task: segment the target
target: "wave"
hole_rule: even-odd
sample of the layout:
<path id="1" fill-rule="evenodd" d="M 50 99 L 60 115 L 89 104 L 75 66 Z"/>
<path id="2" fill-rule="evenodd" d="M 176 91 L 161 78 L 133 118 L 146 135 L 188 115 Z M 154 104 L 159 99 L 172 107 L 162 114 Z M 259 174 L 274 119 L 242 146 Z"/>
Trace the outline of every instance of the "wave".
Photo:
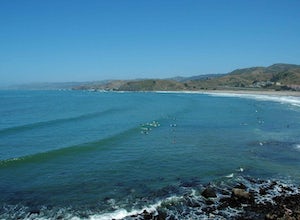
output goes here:
<path id="1" fill-rule="evenodd" d="M 44 161 L 54 159 L 52 158 L 62 157 L 68 155 L 75 155 L 93 151 L 98 150 L 101 148 L 104 150 L 108 147 L 111 146 L 114 141 L 116 141 L 124 139 L 134 134 L 139 134 L 139 127 L 134 127 L 100 140 L 95 141 L 73 146 L 66 147 L 45 152 L 35 154 L 16 158 L 12 158 L 5 160 L 0 161 L 0 168 L 6 167 L 13 166 L 21 165 L 29 163 L 36 163 Z"/>
<path id="2" fill-rule="evenodd" d="M 159 198 L 155 201 L 147 200 L 148 205 L 144 205 L 139 208 L 134 208 L 134 205 L 128 209 L 117 207 L 112 211 L 99 210 L 91 210 L 87 207 L 79 210 L 71 207 L 48 207 L 44 206 L 36 207 L 28 207 L 20 205 L 3 205 L 0 209 L 0 218 L 7 219 L 69 219 L 106 220 L 116 219 L 120 220 L 163 219 L 264 219 L 264 216 L 275 208 L 279 210 L 281 205 L 290 199 L 299 199 L 299 188 L 288 180 L 264 180 L 256 179 L 246 176 L 239 176 L 234 179 L 225 181 L 220 179 L 213 183 L 196 187 L 179 186 L 181 189 L 180 193 L 175 195 L 169 195 L 164 198 Z M 236 192 L 242 192 L 245 194 L 236 194 Z M 277 198 L 282 198 L 282 202 Z M 123 203 L 127 203 L 125 198 Z M 206 193 L 210 190 L 210 194 Z M 295 201 L 290 201 L 291 204 Z M 287 207 L 291 208 L 288 204 Z"/>
<path id="3" fill-rule="evenodd" d="M 261 101 L 270 101 L 277 102 L 285 104 L 290 104 L 295 106 L 300 107 L 300 97 L 292 96 L 286 96 L 270 95 L 256 94 L 252 94 L 234 93 L 225 93 L 227 92 L 221 93 L 215 93 L 211 92 L 213 93 L 207 93 L 208 95 L 222 97 L 233 97 L 246 98 L 253 99 Z"/>
<path id="4" fill-rule="evenodd" d="M 103 150 L 111 146 L 114 141 L 124 140 L 129 137 L 135 135 L 145 134 L 144 130 L 145 126 L 151 127 L 147 133 L 148 135 L 150 132 L 150 130 L 158 128 L 160 126 L 159 121 L 169 120 L 163 117 L 162 118 L 153 120 L 147 123 L 134 125 L 128 128 L 127 129 L 103 138 L 99 140 L 83 143 L 78 145 L 74 145 L 52 150 L 44 152 L 23 156 L 15 158 L 11 158 L 0 161 L 0 169 L 3 167 L 25 164 L 27 163 L 40 162 L 58 157 L 69 155 L 75 155 L 87 152 L 98 150 L 102 148 Z M 33 124 L 33 127 L 44 126 L 51 124 L 60 123 L 63 121 L 69 121 L 85 119 L 89 118 L 98 117 L 99 115 L 104 116 L 105 114 L 109 114 L 119 110 L 117 109 L 111 109 L 106 111 L 90 114 L 86 114 L 78 117 L 63 119 L 53 120 L 55 121 L 42 122 L 42 125 L 39 125 L 39 123 Z M 22 127 L 16 129 L 23 129 Z"/>
<path id="5" fill-rule="evenodd" d="M 7 128 L 0 130 L 0 136 L 18 132 L 21 132 L 38 128 L 41 128 L 49 126 L 58 125 L 62 123 L 71 122 L 77 122 L 83 120 L 91 119 L 96 118 L 101 116 L 105 116 L 116 112 L 121 111 L 121 109 L 113 108 L 112 109 L 108 109 L 104 111 L 102 111 L 91 113 L 81 115 L 73 117 L 57 119 L 46 121 L 39 122 L 28 124 L 12 127 Z"/>
<path id="6" fill-rule="evenodd" d="M 202 185 L 197 189 L 187 187 L 183 194 L 170 196 L 159 201 L 151 205 L 145 206 L 139 209 L 133 209 L 129 211 L 125 209 L 118 209 L 112 212 L 100 214 L 92 214 L 86 219 L 93 220 L 103 220 L 120 219 L 127 220 L 150 219 L 236 219 L 240 219 L 244 215 L 254 215 L 245 219 L 252 219 L 256 215 L 253 213 L 248 213 L 243 209 L 253 205 L 254 209 L 265 207 L 270 207 L 270 204 L 276 206 L 277 197 L 288 197 L 294 195 L 299 195 L 299 188 L 287 180 L 283 181 L 275 180 L 265 180 L 253 179 L 249 177 L 239 176 L 231 181 L 223 181 L 212 183 L 208 185 Z M 235 197 L 233 189 L 239 189 L 249 195 L 251 195 L 248 201 L 245 198 Z M 215 196 L 207 197 L 203 192 L 208 189 L 212 189 L 215 193 Z"/>

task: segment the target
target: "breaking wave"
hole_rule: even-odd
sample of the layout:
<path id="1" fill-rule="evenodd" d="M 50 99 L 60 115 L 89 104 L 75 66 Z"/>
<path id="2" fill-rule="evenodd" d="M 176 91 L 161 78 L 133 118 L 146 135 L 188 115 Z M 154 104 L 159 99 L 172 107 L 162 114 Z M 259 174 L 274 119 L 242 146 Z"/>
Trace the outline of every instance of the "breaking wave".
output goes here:
<path id="1" fill-rule="evenodd" d="M 255 179 L 245 176 L 238 176 L 232 179 L 220 179 L 214 183 L 210 183 L 206 185 L 196 184 L 193 188 L 183 184 L 178 187 L 178 194 L 170 195 L 164 198 L 151 199 L 146 197 L 142 199 L 149 204 L 136 208 L 123 208 L 117 205 L 115 201 L 111 202 L 112 206 L 112 211 L 105 211 L 86 209 L 79 210 L 68 207 L 61 208 L 57 207 L 48 207 L 44 206 L 38 207 L 30 207 L 19 205 L 5 205 L 0 208 L 0 218 L 7 219 L 66 219 L 75 220 L 79 219 L 94 220 L 104 220 L 119 219 L 119 220 L 158 219 L 235 219 L 243 215 L 250 206 L 257 208 L 268 207 L 274 205 L 279 201 L 275 198 L 282 197 L 286 197 L 295 195 L 299 195 L 299 189 L 289 180 L 282 181 L 274 180 L 265 180 Z M 245 198 L 235 197 L 234 189 L 239 189 L 250 196 Z M 204 191 L 208 189 L 212 189 L 215 195 L 209 196 L 205 195 Z M 254 218 L 262 214 L 258 208 L 257 213 L 247 213 Z M 126 202 L 126 198 L 123 202 Z"/>
<path id="2" fill-rule="evenodd" d="M 277 102 L 285 104 L 289 104 L 300 107 L 300 97 L 292 96 L 280 96 L 274 95 L 252 94 L 234 93 L 229 93 L 223 92 L 225 93 L 206 93 L 212 96 L 227 97 L 233 97 L 246 98 L 253 99 L 261 101 L 270 101 Z"/>

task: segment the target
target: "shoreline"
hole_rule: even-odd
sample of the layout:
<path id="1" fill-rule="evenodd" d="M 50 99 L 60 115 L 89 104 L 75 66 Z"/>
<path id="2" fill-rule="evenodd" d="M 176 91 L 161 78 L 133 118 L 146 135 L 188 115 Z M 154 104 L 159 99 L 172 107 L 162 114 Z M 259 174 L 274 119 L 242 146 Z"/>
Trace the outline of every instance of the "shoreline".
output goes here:
<path id="1" fill-rule="evenodd" d="M 186 218 L 187 219 L 226 219 L 243 220 L 248 219 L 277 220 L 293 220 L 300 219 L 300 195 L 299 188 L 292 184 L 288 184 L 275 180 L 266 180 L 254 179 L 248 177 L 240 181 L 237 181 L 230 186 L 223 186 L 211 184 L 204 186 L 198 193 L 186 194 L 169 201 L 160 202 L 155 208 L 145 208 L 134 214 L 130 213 L 120 218 L 122 220 L 162 220 L 167 218 L 174 219 Z M 186 209 L 177 208 L 183 205 Z"/>
<path id="2" fill-rule="evenodd" d="M 279 96 L 291 96 L 300 97 L 300 92 L 296 91 L 277 91 L 259 90 L 208 90 L 207 92 L 205 91 L 202 93 L 221 93 L 238 94 L 255 95 L 262 95 Z"/>
<path id="3" fill-rule="evenodd" d="M 235 94 L 240 95 L 238 94 L 245 95 L 259 95 L 278 96 L 289 96 L 300 97 L 300 92 L 298 91 L 279 91 L 259 90 L 200 90 L 196 91 L 190 90 L 191 91 L 183 90 L 181 91 L 135 91 L 138 92 L 148 92 L 167 93 L 182 93 L 201 94 Z M 127 91 L 123 91 L 121 92 L 125 92 Z"/>

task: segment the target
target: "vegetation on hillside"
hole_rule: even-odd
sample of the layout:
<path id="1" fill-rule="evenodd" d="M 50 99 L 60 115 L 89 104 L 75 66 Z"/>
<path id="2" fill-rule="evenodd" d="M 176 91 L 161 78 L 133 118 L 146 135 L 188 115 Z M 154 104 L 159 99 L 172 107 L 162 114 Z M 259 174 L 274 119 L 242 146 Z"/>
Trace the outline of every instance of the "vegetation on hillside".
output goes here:
<path id="1" fill-rule="evenodd" d="M 126 81 L 118 80 L 100 84 L 86 85 L 74 87 L 74 89 L 100 90 L 117 91 L 182 91 L 187 90 L 191 91 L 200 90 L 248 89 L 293 90 L 300 90 L 300 65 L 286 64 L 275 64 L 268 67 L 254 67 L 235 70 L 227 74 L 201 76 L 185 78 L 180 77 L 180 80 L 172 79 L 157 79 L 135 80 Z"/>

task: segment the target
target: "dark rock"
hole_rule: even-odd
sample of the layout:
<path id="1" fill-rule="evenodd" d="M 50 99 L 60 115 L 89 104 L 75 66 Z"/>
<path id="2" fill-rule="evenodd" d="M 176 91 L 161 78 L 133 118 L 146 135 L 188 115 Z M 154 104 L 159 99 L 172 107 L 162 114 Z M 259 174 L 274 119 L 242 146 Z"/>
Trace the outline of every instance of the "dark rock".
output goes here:
<path id="1" fill-rule="evenodd" d="M 39 215 L 40 214 L 40 210 L 38 209 L 33 209 L 29 211 L 29 216 L 34 215 Z"/>
<path id="2" fill-rule="evenodd" d="M 204 211 L 205 213 L 209 213 L 208 214 L 213 212 L 216 211 L 216 207 L 208 206 L 209 207 L 205 207 L 201 210 Z"/>
<path id="3" fill-rule="evenodd" d="M 189 199 L 186 199 L 186 202 L 187 206 L 195 208 L 193 207 L 201 207 L 202 205 L 200 202 L 195 199 L 191 198 L 187 198 Z"/>
<path id="4" fill-rule="evenodd" d="M 267 189 L 266 188 L 262 188 L 262 186 L 259 190 L 259 194 L 262 196 L 267 194 Z"/>
<path id="5" fill-rule="evenodd" d="M 205 201 L 206 205 L 213 205 L 215 202 L 209 199 L 208 199 Z"/>
<path id="6" fill-rule="evenodd" d="M 211 187 L 207 187 L 201 194 L 203 197 L 208 198 L 215 198 L 217 197 L 215 189 L 214 189 Z"/>
<path id="7" fill-rule="evenodd" d="M 158 210 L 157 220 L 165 220 L 167 218 L 167 214 L 164 212 L 160 210 Z"/>
<path id="8" fill-rule="evenodd" d="M 276 181 L 272 181 L 270 185 L 269 184 L 268 189 L 274 189 L 274 188 L 277 184 L 277 182 Z"/>
<path id="9" fill-rule="evenodd" d="M 291 188 L 287 186 L 279 185 L 279 186 L 283 191 L 288 192 L 292 192 L 295 191 Z"/>
<path id="10" fill-rule="evenodd" d="M 219 202 L 220 202 L 219 206 L 218 207 L 219 211 L 220 209 L 224 209 L 228 207 L 235 208 L 235 207 L 239 207 L 241 203 L 237 201 L 237 200 L 232 197 L 223 197 L 225 198 L 221 198 Z"/>
<path id="11" fill-rule="evenodd" d="M 148 212 L 145 210 L 144 210 L 142 215 L 143 215 L 144 220 L 151 220 L 153 218 L 152 214 Z"/>
<path id="12" fill-rule="evenodd" d="M 247 188 L 244 184 L 240 183 L 233 188 L 236 188 L 242 189 L 246 190 Z"/>
<path id="13" fill-rule="evenodd" d="M 180 218 L 183 219 L 187 219 L 190 210 L 197 211 L 195 215 L 205 215 L 212 219 L 220 217 L 220 213 L 230 207 L 237 211 L 237 216 L 230 218 L 228 216 L 221 214 L 225 219 L 244 220 L 256 219 L 275 220 L 300 220 L 300 193 L 291 195 L 291 193 L 296 193 L 293 186 L 281 184 L 275 181 L 271 182 L 264 181 L 260 187 L 259 192 L 250 190 L 252 187 L 247 188 L 244 184 L 238 184 L 232 189 L 227 187 L 222 190 L 214 188 L 212 185 L 208 185 L 201 194 L 203 197 L 192 196 L 188 194 L 183 196 L 183 201 L 179 203 L 171 202 L 158 209 L 157 213 L 150 213 L 145 210 L 137 215 L 134 219 L 153 220 L 178 219 L 178 216 L 173 214 L 169 215 L 167 210 L 177 210 Z M 254 198 L 257 198 L 261 196 L 272 198 L 273 201 L 264 201 L 261 203 L 256 203 Z M 282 190 L 278 196 L 274 197 L 274 190 L 278 193 L 277 189 L 279 186 Z M 214 201 L 217 193 L 220 193 L 218 200 Z M 164 189 L 169 191 L 170 187 Z M 187 207 L 183 210 L 182 206 Z"/>

